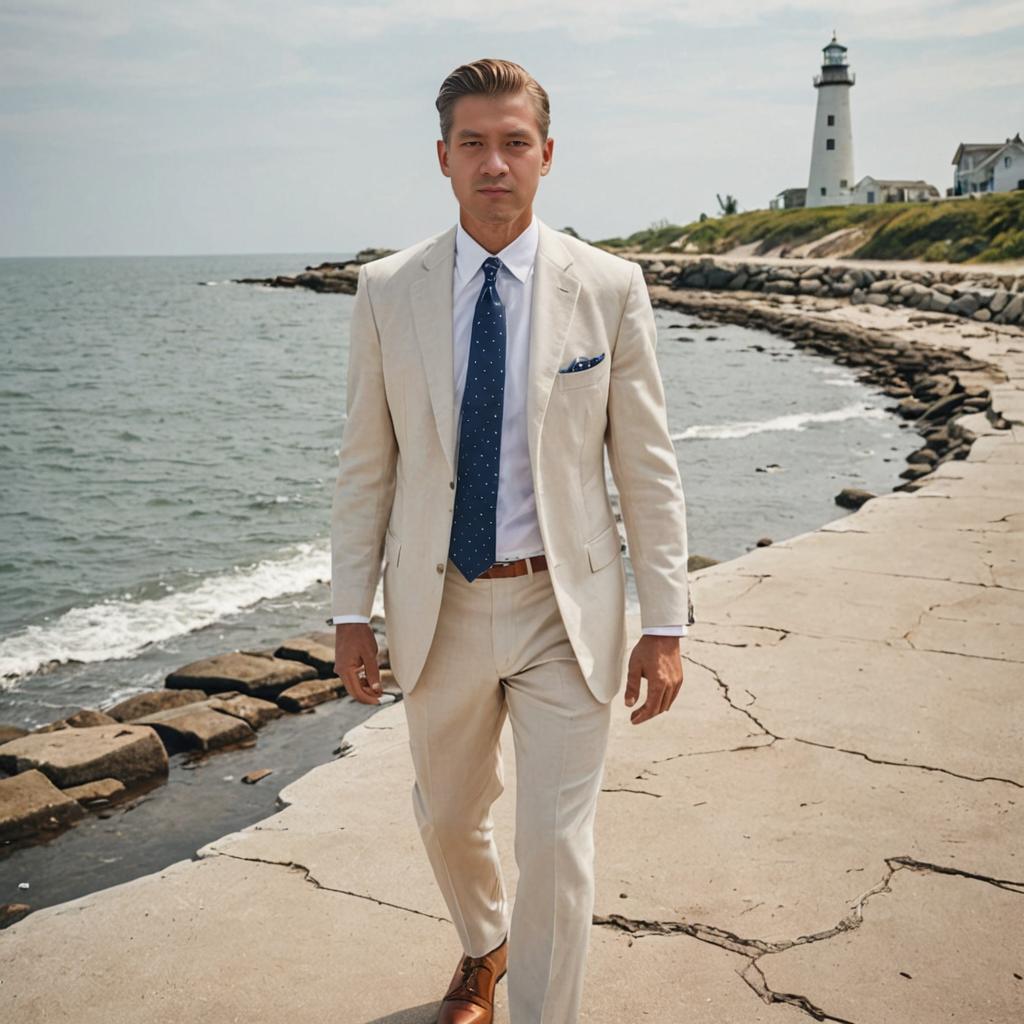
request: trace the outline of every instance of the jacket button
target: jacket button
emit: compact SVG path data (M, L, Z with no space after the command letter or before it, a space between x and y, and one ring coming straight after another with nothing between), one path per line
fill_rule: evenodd
M454 481L450 481L450 489L453 489L453 491L455 487L455 483Z
M440 574L444 572L444 564L439 562L436 566L436 571Z

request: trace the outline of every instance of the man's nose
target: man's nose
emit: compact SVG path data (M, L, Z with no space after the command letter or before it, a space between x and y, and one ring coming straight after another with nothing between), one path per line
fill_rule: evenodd
M507 170L507 166L500 152L496 150L491 150L484 158L481 169L486 173L493 174L503 173Z

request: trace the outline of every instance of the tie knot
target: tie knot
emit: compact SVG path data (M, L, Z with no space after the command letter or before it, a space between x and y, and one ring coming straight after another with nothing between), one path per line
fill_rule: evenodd
M487 280L493 282L496 278L497 272L501 265L501 260L494 256L485 259L482 266Z

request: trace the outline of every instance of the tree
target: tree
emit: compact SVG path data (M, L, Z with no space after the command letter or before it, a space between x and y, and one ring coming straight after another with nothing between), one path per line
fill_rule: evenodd
M716 197L720 207L722 216L734 214L738 212L738 201L734 196L727 194L724 201L716 192Z

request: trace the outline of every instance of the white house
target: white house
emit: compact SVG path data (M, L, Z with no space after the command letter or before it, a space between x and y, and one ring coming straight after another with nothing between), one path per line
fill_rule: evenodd
M941 198L939 190L934 186L922 180L878 179L871 176L865 176L856 183L851 193L851 203L863 204L933 201Z
M1002 144L982 144L960 143L952 161L955 167L952 195L963 195L982 192L1005 192L1024 188L1024 143L1019 132L1013 138L1009 138Z

